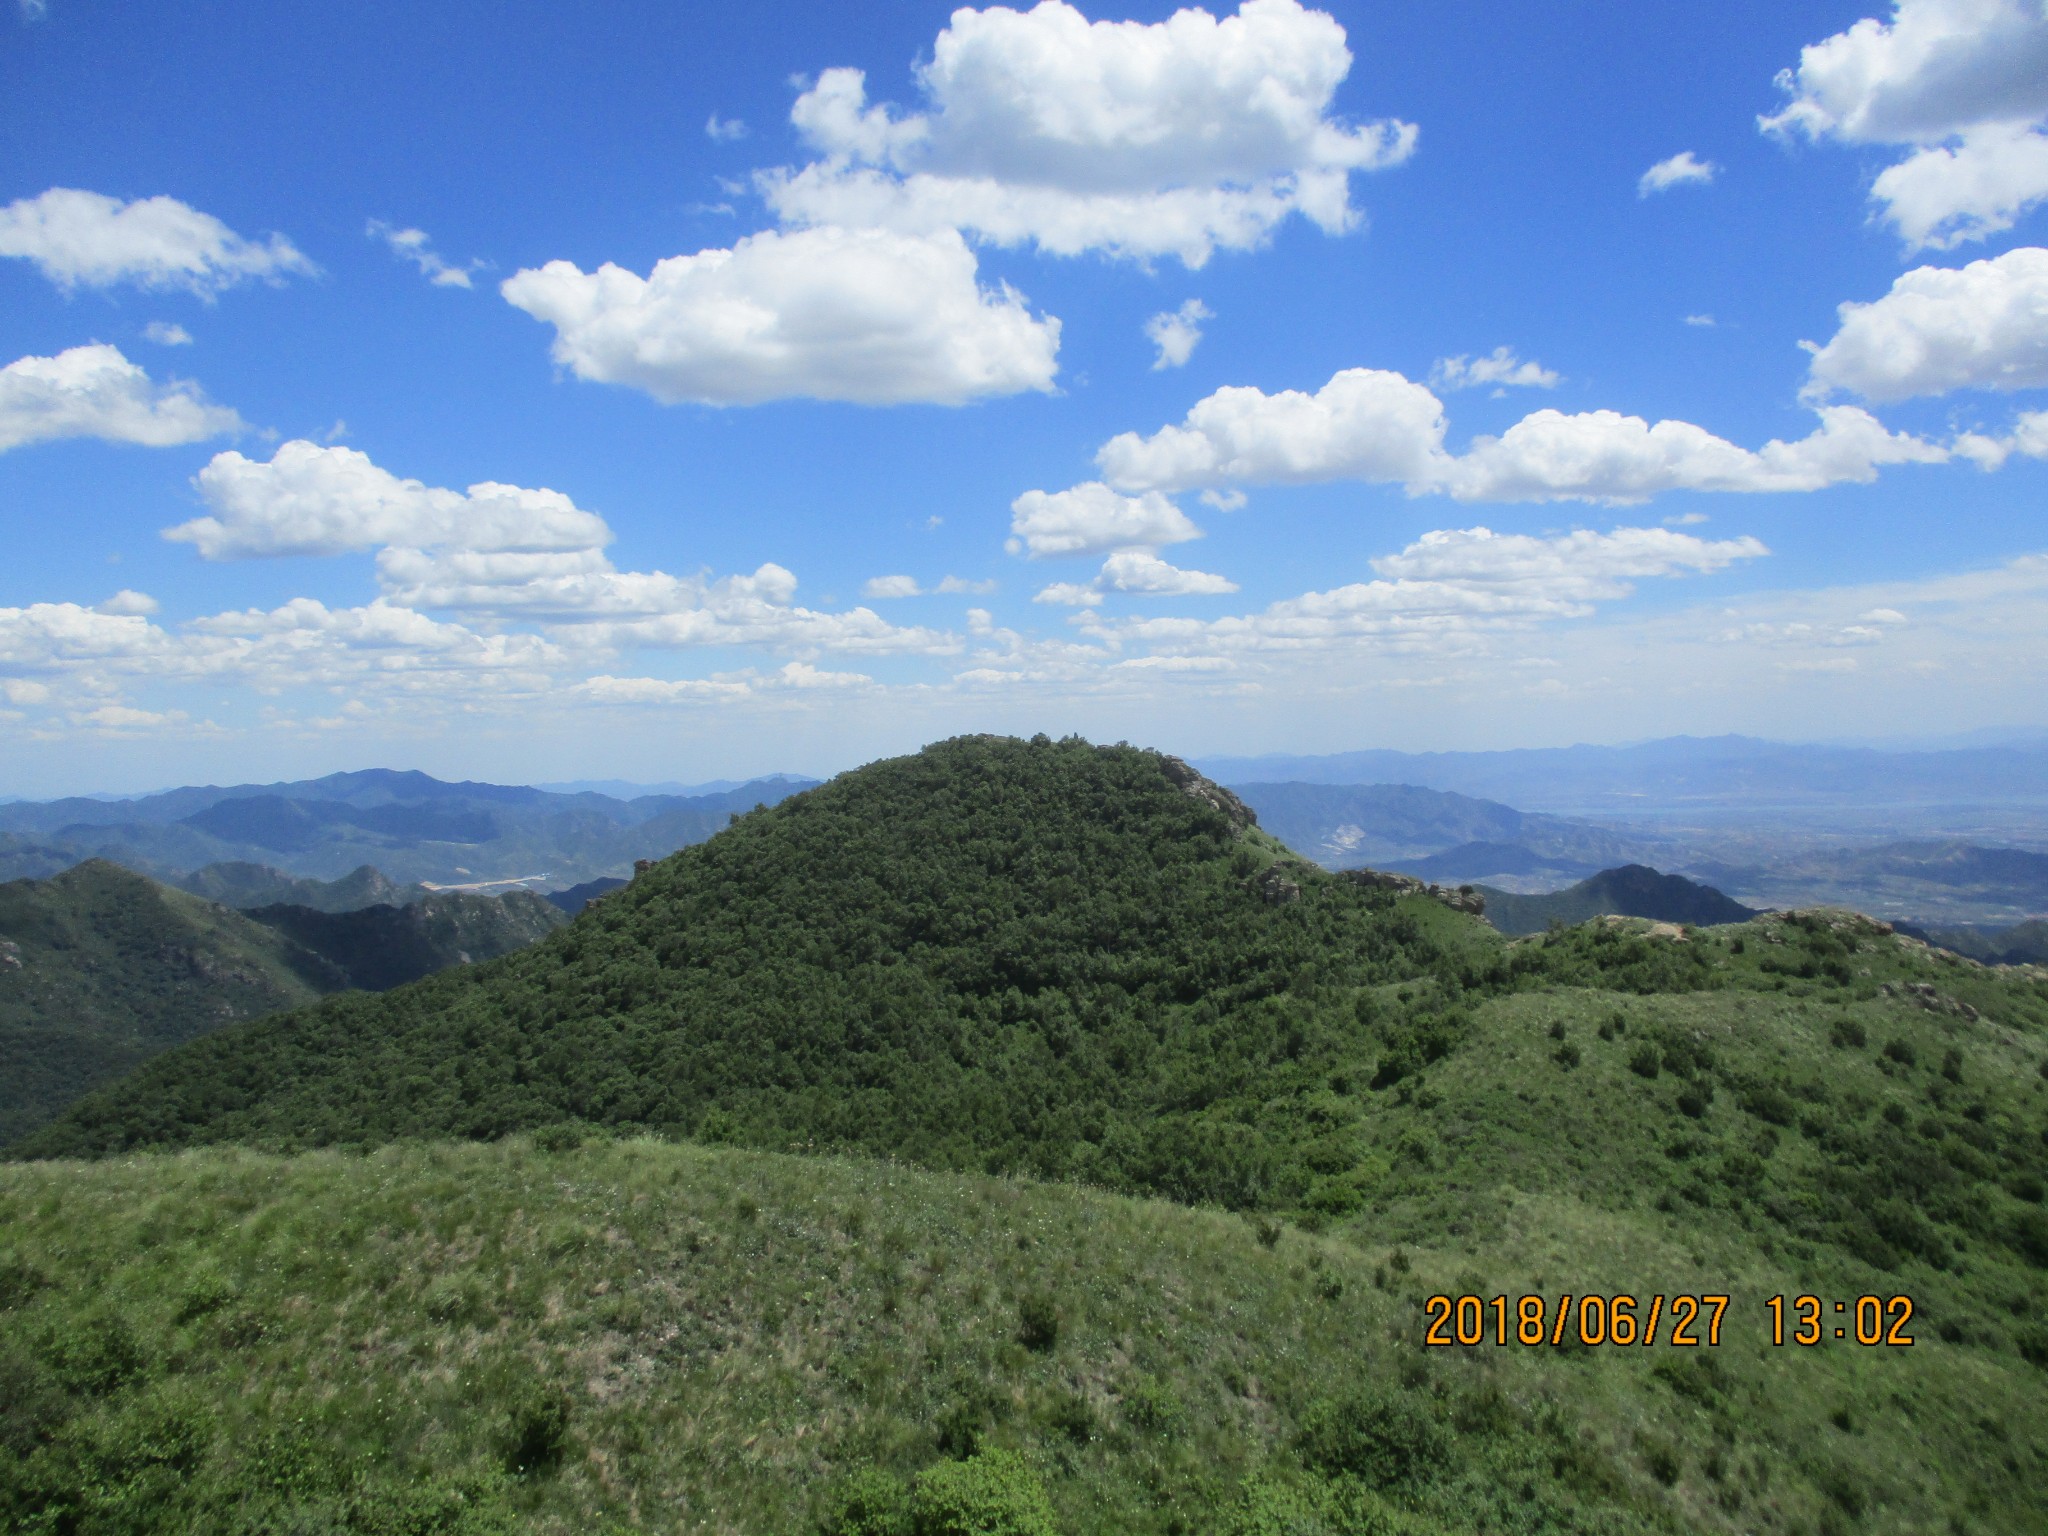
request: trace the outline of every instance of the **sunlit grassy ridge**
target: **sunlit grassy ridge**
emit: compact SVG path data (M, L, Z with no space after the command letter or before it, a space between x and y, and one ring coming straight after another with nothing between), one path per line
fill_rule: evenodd
M90 1165L17 1165L0 1170L6 1312L0 1312L2 1474L15 1528L63 1530L448 1530L797 1532L825 1527L861 1472L898 1482L991 1447L1019 1452L1068 1532L2038 1529L2043 1472L2040 1378L2014 1356L1930 1338L1909 1351L1771 1350L1754 1306L1717 1351L1424 1350L1422 1296L1467 1285L1765 1290L1795 1277L1698 1223L1604 1212L1560 1194L1503 1197L1487 1232L1394 1245L1364 1227L1324 1234L1076 1189L849 1162L628 1141L546 1152L515 1142L278 1157L224 1149Z

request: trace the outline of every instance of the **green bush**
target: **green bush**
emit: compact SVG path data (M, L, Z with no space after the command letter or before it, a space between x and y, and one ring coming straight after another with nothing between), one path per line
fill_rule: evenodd
M1303 1417L1299 1445L1305 1461L1326 1473L1356 1476L1377 1489L1419 1481L1433 1474L1446 1457L1447 1439L1427 1411L1403 1398L1367 1389L1341 1398L1317 1401Z
M1295 1485L1279 1483L1262 1477L1247 1479L1218 1536L1340 1536L1339 1529L1330 1521L1327 1494Z
M916 1481L912 1504L914 1536L1058 1536L1053 1509L1037 1474L1014 1451L986 1450L964 1461L939 1464L921 1473Z
M102 1309L58 1327L47 1339L45 1352L62 1384L72 1391L94 1396L106 1395L140 1378L146 1369L145 1353L131 1326L120 1314Z
M1185 1415L1184 1405L1169 1383L1151 1376L1139 1376L1124 1389L1121 1406L1124 1419L1136 1428L1160 1434L1170 1433L1179 1427Z
M913 1536L910 1490L901 1479L876 1468L863 1468L850 1475L840 1486L833 1497L822 1525L823 1536Z
M583 1144L586 1128L578 1122L565 1122L541 1127L534 1132L532 1139L536 1148L549 1153L561 1153L575 1150Z
M1030 1351L1048 1353L1056 1347L1060 1332L1060 1317L1053 1296L1043 1292L1031 1292L1021 1298L1018 1307L1017 1341Z
M554 1470L560 1463L567 1448L571 1409L567 1397L558 1390L539 1383L530 1383L516 1392L508 1412L503 1462L507 1471L520 1476L540 1475Z

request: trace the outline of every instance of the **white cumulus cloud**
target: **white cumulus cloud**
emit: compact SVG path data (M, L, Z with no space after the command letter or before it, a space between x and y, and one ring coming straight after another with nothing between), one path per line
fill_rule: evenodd
M750 574L722 577L618 569L603 551L614 536L604 520L558 492L483 481L459 492L397 477L354 449L297 440L281 445L267 464L231 451L217 455L194 480L209 513L164 532L210 559L331 555L373 548L382 595L372 609L387 626L412 623L421 637L453 632L424 616L427 610L470 614L494 626L519 621L541 624L557 641L582 647L734 645L790 646L819 650L946 652L957 643L943 631L893 626L865 607L832 614L795 605L796 576L770 561ZM290 605L259 621L231 616L199 622L213 634L298 626L305 610Z
M1427 388L1391 371L1357 368L1340 371L1315 395L1289 390L1270 395L1254 387L1230 386L1217 390L1194 406L1181 424L1164 427L1148 438L1127 432L1112 439L1098 452L1097 463L1109 485L1128 491L1175 491L1232 483L1302 483L1347 478L1404 483L1433 481L1441 473L1445 421L1441 402Z
M1398 163L1413 152L1414 126L1385 120L1352 127L1332 112L1333 97L1353 62L1342 27L1331 17L1290 0L1248 0L1229 18L1188 7L1157 23L1091 21L1061 0L1044 0L1030 10L959 8L915 72L927 109L909 112L867 103L864 73L854 68L828 69L795 103L791 119L823 160L759 176L761 193L785 222L931 230L956 227L1003 246L1030 243L1058 255L1094 249L1141 259L1171 254L1199 267L1216 247L1249 249L1295 212L1333 234L1354 226L1350 173Z
M1091 584L1055 583L1035 594L1034 602L1081 607L1099 606L1105 594L1112 592L1153 597L1226 594L1239 590L1238 584L1216 574L1177 567L1147 549L1125 549L1112 552Z
M96 343L68 349L53 357L27 356L0 369L0 452L34 442L73 437L89 437L156 447L181 445L243 430L245 425L233 410L209 402L197 385L185 381L159 385L112 345Z
M553 358L580 378L639 387L661 401L732 405L798 396L878 405L920 401L947 404L1053 387L1061 323L1055 317L1035 318L1015 291L980 287L975 258L957 232L909 235L878 230L820 229L756 234L733 245L662 260L646 278L609 263L588 274L565 260L518 272L500 288L508 302L556 328Z
M1481 526L1467 529L1431 531L1398 553L1371 561L1377 574L1402 581L1464 584L1527 594L1532 601L1584 603L1626 596L1635 582L1652 577L1715 573L1739 561L1765 556L1768 549L1752 536L1713 542L1665 528L1623 527L1604 533L1588 530L1545 536L1500 534Z
M180 346L192 344L194 337L180 324L153 320L144 329L144 338L153 343L165 346Z
M1813 353L1810 385L1818 391L1845 390L1875 401L1890 401L1966 388L2012 390L2048 385L2048 249L2024 247L1956 269L1918 267L1899 276L1885 296L1870 303L1843 303L1837 334Z
M80 286L102 288L125 282L146 288L183 288L207 298L246 279L280 282L290 274L311 274L318 269L283 236L275 233L263 242L244 239L217 219L166 195L128 202L80 189L55 188L0 208L0 255L30 260L53 282L68 290Z
M1176 567L1146 549L1119 550L1107 557L1098 580L1104 590L1153 596L1202 595L1223 594L1239 590L1237 584L1220 575Z
M665 680L646 677L620 677L600 673L575 686L577 692L600 704L669 704L744 697L752 691L745 682L714 680Z
M1528 415L1497 438L1478 438L1434 486L1463 501L1543 501L1573 499L1612 503L1641 502L1675 490L1731 492L1809 492L1840 483L1869 483L1886 464L1945 462L1948 450L1906 434L1889 432L1870 414L1854 407L1831 406L1819 409L1820 425L1806 437L1789 442L1774 439L1759 450L1746 450L1687 421L1649 421L1607 410L1568 414L1546 409Z
M1898 0L1889 22L1869 18L1802 50L1799 65L1777 77L1789 100L1779 113L1758 120L1765 132L1856 145L1907 146L1909 155L1876 178L1871 194L1909 247L1946 248L2002 231L2048 195L2048 9L2035 0Z
M1060 492L1026 491L1012 503L1012 535L1005 546L1013 553L1028 553L1032 558L1099 553L1120 548L1139 547L1153 548L1200 538L1200 530L1165 496L1149 489L1135 496L1124 495L1099 482L1088 482Z
M1156 371L1185 365L1202 336L1201 322L1214 317L1200 299L1189 299L1176 310L1156 314L1145 322L1144 333L1157 349L1157 355L1152 367Z
M2048 460L2048 410L2020 413L2008 435L1997 437L1976 433L1963 434L1953 446L1958 456L1971 460L1987 471L1997 470L2010 457L2016 455Z
M1215 619L1137 618L1113 626L1091 617L1099 635L1125 645L1145 645L1154 656L1323 650L1367 644L1390 652L1443 653L1468 650L1488 632L1523 631L1554 621L1587 617L1600 604L1629 596L1641 580L1711 574L1769 552L1754 538L1710 542L1666 529L1618 528L1606 533L1584 530L1548 536L1506 535L1479 527L1430 532L1400 551L1371 562L1378 578L1282 600L1256 613Z
M1816 431L1793 442L1774 441L1752 452L1688 422L1648 420L1607 410L1570 414L1551 409L1533 411L1500 435L1477 437L1462 455L1446 450L1443 404L1428 388L1386 370L1342 370L1315 394L1229 386L1200 401L1183 420L1146 437L1126 432L1104 444L1096 458L1110 492L1168 493L1234 483L1312 483L1348 479L1402 486L1411 494L1443 493L1467 501L1542 501L1568 499L1627 504L1680 489L1754 492L1815 490L1832 483L1871 481L1883 464L1944 462L1949 448L1888 430L1859 407L1822 406Z
M1689 150L1671 156L1654 164L1639 177L1638 188L1639 197L1646 197L1673 187L1690 183L1704 184L1712 181L1720 169L1714 163L1700 160Z
M216 560L285 555L322 556L389 545L418 549L458 547L471 551L570 552L596 549L610 542L611 531L599 516L579 509L562 493L482 481L462 493L391 475L358 450L294 439L281 445L266 464L231 450L217 455L193 481L210 513L165 531L165 538L193 544L205 558Z

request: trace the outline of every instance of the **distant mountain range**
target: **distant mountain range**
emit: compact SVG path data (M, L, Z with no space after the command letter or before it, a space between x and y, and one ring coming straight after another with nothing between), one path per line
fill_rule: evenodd
M1899 924L1899 931L1988 964L2025 965L2048 965L2048 921L2034 920L2002 929L1979 926L1952 928L1924 928L1910 924Z
M268 865L245 862L214 863L166 882L222 905L241 910L291 904L324 913L344 913L378 905L402 906L423 900L430 894L422 885L399 885L368 864L333 882L295 877Z
M1540 896L1625 864L1652 866L1704 883L1755 909L1839 905L1889 920L1948 925L2009 925L2048 913L2048 852L1949 838L1882 841L1860 845L1843 836L1774 836L1767 820L1736 835L1652 820L1599 822L1524 810L1459 792L1410 785L1238 782L1230 787L1259 814L1261 824L1297 851L1329 868L1376 867L1439 883L1473 883L1512 895Z
M1603 827L1549 815L1525 813L1507 805L1462 794L1398 784L1338 785L1317 783L1233 781L1230 788L1258 814L1261 826L1301 853L1330 868L1379 867L1443 878L1411 864L1450 857L1457 867L1443 871L1461 878L1553 868L1565 872L1565 879L1666 849L1655 841L1623 835Z
M1623 747L1583 746L1508 751L1412 753L1376 750L1315 756L1210 757L1196 760L1197 768L1224 783L1404 784L1504 801L1530 809L1564 814L1639 815L1730 806L1750 812L1847 808L1862 811L1890 805L2001 804L2048 808L2048 744L1914 752L1787 744L1736 736L1712 738L1678 737Z
M2048 748L2033 745L1911 753L1790 746L1741 738L1679 739L1633 747L1497 753L1354 753L1322 758L1225 759L1230 783L1276 837L1328 868L1371 867L1529 896L1553 893L1600 872L1635 863L1701 881L1754 908L1843 905L1891 920L1946 926L2006 926L2048 914ZM46 878L89 857L103 857L238 908L287 904L331 911L416 902L429 888L553 893L569 913L647 860L707 838L757 803L775 804L811 781L779 774L737 785L673 786L703 793L650 793L616 780L543 787L443 782L416 772L373 770L292 783L182 788L123 801L92 797L0 804L0 878ZM1908 836L1933 824L1961 826L1967 835ZM1379 782L1340 782L1354 774L1381 774Z
M544 791L563 794L596 793L627 801L654 795L693 797L722 793L754 785L784 783L796 789L812 786L820 781L799 775L770 774L742 780L717 779L696 783L670 781L646 783L617 779L587 779L547 782L533 786Z
M1889 842L1870 847L1826 848L1797 851L1751 865L1694 860L1688 871L1761 905L1847 905L1883 918L1975 924L2009 924L2048 912L2048 854L2024 849L1986 847L1954 839Z
M84 798L0 805L0 875L35 877L95 856L155 875L172 876L223 863L260 864L299 878L332 880L370 864L401 885L428 881L447 887L525 881L552 887L629 873L634 859L664 855L706 838L755 804L777 802L808 782L781 776L698 796L648 795L626 800L589 792L559 794L532 787L443 782L417 772L369 770L286 784L183 788L123 802Z

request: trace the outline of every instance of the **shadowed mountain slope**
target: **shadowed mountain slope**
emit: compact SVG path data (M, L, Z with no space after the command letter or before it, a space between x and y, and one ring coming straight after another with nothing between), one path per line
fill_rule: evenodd
M2048 920L2036 920L2003 928L1986 926L1947 928L1923 928L1906 924L1899 925L1900 931L1987 964L2048 966Z
M332 984L332 973L319 957L273 928L110 864L93 860L43 881L15 881L0 886L0 1141L12 1140L80 1096L163 1050L231 1023L309 1001Z
M592 901L626 885L627 881L617 877L601 877L594 880L547 894L546 899L571 916L578 914Z
M553 904L529 893L504 898L463 893L437 893L405 906L372 906L333 915L289 904L240 913L102 861L88 861L47 880L0 883L0 1144L41 1124L86 1093L178 1043L345 988L379 990L419 979L450 966L489 960L525 946L568 920Z
M376 905L338 912L324 912L296 905L275 905L248 910L247 916L320 955L337 970L340 986L376 992L405 984L452 966L485 962L524 948L568 922L567 914L543 897L526 891L497 896L458 892L424 894L418 901L402 905Z
M1386 868L1433 882L1485 881L1490 877L1518 877L1566 882L1599 873L1580 861L1539 854L1517 844L1471 842L1422 859L1387 861Z

